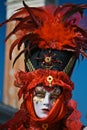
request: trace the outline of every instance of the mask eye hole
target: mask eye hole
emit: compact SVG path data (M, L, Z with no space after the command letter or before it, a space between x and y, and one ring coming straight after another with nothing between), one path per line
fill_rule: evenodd
M54 102L55 104L55 102L61 94L63 90L62 87L58 86L57 85L53 91L52 91L50 95L50 99L53 105Z
M61 86L57 86L59 87L56 87L55 92L56 93L59 95L63 92L63 88Z
M46 92L42 90L43 91L38 91L34 92L34 96L41 97L39 98L44 98L45 96L45 94Z
M57 96L58 98L59 94L60 96L63 90L62 87L58 86L57 88L57 85L51 94L51 96L56 98Z
M34 90L34 96L37 96L39 98L44 98L45 96L46 91L45 90L43 86L42 85L38 85Z

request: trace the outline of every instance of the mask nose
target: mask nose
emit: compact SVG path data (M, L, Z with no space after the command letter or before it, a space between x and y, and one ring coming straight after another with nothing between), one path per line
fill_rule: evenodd
M43 103L43 105L47 106L48 108L50 103L49 96L50 98L50 93L46 92L45 97Z

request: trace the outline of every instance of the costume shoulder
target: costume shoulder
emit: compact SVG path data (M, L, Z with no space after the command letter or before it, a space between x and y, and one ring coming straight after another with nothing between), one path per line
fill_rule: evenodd
M5 123L1 125L0 126L0 130L27 130L25 129L29 128L29 123L28 125L29 119L29 117L27 112L23 107L22 105L20 109L18 112L16 112L12 119L9 120Z

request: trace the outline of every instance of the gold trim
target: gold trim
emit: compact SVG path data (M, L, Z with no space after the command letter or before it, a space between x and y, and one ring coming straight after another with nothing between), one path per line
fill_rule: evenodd
M35 69L32 64L29 58L26 63L26 65L29 71L34 71Z
M74 65L74 64L76 60L76 55L73 55L70 59L68 63L64 69L63 72L66 72L64 73L69 74L70 71Z

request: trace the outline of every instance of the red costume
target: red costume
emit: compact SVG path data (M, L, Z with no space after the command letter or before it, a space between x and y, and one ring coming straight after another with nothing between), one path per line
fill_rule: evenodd
M53 5L42 7L37 8L33 7L28 7L23 1L24 7L18 10L9 20L5 21L2 25L8 22L16 20L17 23L13 31L7 36L6 40L8 40L11 35L16 34L17 38L12 44L10 50L10 60L11 58L12 52L15 46L17 46L19 51L23 42L24 44L24 50L21 51L15 59L13 65L22 53L26 54L25 55L25 62L26 72L18 71L15 76L16 80L15 81L15 85L20 88L18 95L20 99L23 95L23 102L21 106L19 111L15 114L13 118L3 125L0 126L0 130L5 130L3 129L10 130L75 130L82 130L84 125L80 122L80 118L81 114L76 108L76 103L72 99L72 90L74 89L74 85L68 76L71 76L75 63L81 52L82 57L87 57L86 51L87 49L87 32L80 26L80 22L83 16L83 11L87 6L87 5L83 4L79 5L69 4L65 4L61 6L57 6ZM35 87L39 84L41 84L48 89L52 88L56 85L62 87L63 91L56 101L53 107L46 118L38 118L35 113L33 103L33 94Z

